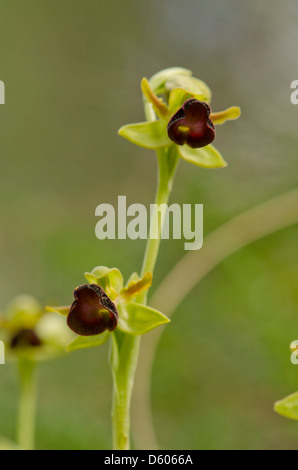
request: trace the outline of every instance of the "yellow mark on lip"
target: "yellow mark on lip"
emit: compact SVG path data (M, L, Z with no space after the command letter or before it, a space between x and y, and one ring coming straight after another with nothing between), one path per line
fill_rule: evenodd
M190 131L190 128L186 126L181 125L181 126L178 127L178 132L182 134L184 136L185 136L189 135Z

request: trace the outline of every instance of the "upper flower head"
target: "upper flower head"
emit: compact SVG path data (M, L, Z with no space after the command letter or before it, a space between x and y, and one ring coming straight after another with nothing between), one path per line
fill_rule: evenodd
M100 334L107 330L111 332L114 331L117 326L118 320L118 313L115 305L100 286L93 284L88 285L83 285L74 290L74 294L75 300L70 309L67 319L68 326L75 332L81 336L92 336Z
M215 138L215 127L210 118L211 110L210 106L205 102L194 99L188 99L183 105L174 115L169 121L167 129L169 138L178 145L182 145L186 144L194 149L204 147L212 143Z
M206 168L214 168L225 167L226 163L220 153L212 144L215 138L215 125L220 125L230 120L238 119L241 114L240 107L232 107L218 113L211 113L210 103L211 99L211 91L207 85L193 76L189 69L171 68L162 71L152 77L149 81L144 78L141 84L142 91L145 99L145 110L147 122L132 124L124 126L119 130L119 134L123 137L139 146L151 149L162 149L185 160L198 166Z

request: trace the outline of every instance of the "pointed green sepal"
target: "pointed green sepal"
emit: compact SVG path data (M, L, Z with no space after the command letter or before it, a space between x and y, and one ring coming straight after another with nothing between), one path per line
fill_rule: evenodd
M179 153L182 159L197 166L210 169L217 168L222 168L227 166L227 164L220 153L213 145L209 145L203 148L193 149L186 145L182 145L184 146L179 147Z
M142 335L161 325L171 322L165 315L158 311L150 307L142 305L137 303L132 302L127 304L120 304L118 308L119 312L118 328L123 332L134 335Z
M66 351L70 352L83 349L98 347L107 342L111 334L108 330L100 335L88 337L78 336L67 346Z
M167 123L160 120L155 121L132 124L123 126L118 132L119 135L129 141L141 147L149 149L155 149L169 147L172 143L167 134Z

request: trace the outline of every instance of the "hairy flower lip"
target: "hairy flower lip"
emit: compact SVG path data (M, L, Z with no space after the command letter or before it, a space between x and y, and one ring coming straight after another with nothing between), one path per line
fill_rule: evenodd
M88 285L83 285L75 289L74 294L75 301L73 303L70 309L67 319L68 326L76 333L81 336L93 336L101 334L107 330L111 332L114 331L118 323L118 313L115 305L100 286L93 284Z
M175 144L180 145L186 144L192 148L202 148L212 143L215 138L215 126L210 118L211 110L210 106L205 102L194 99L188 99L183 105L172 117L169 122L167 128L169 137Z
M37 347L42 345L41 341L34 331L30 329L22 329L16 333L11 340L10 345L11 349L22 348L33 347Z

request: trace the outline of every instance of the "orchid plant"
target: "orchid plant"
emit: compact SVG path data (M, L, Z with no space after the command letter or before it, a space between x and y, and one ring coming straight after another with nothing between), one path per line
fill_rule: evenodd
M132 392L140 345L140 337L154 328L170 322L166 315L147 305L148 290L151 286L159 249L165 212L161 211L162 216L159 224L158 217L153 216L152 223L159 225L150 229L160 235L155 239L148 239L141 274L133 273L125 285L120 269L99 266L84 275L90 284L83 284L74 290L74 301L70 307L48 308L67 317L67 323L76 336L68 346L68 351L100 346L109 340L111 344L110 364L113 378L113 389L112 412L114 448L120 450L130 449L130 408ZM141 83L146 121L140 123L125 125L119 131L119 135L138 146L156 151L159 171L158 185L155 202L155 207L157 211L168 202L173 186L178 163L182 159L199 167L212 169L225 167L226 163L220 153L212 144L216 135L216 126L240 117L239 107L233 107L221 112L213 113L210 108L211 91L205 83L192 76L192 72L183 68L170 68L157 73L149 81L144 78Z
M48 314L58 313L66 318L67 324L73 336L67 347L69 352L87 348L98 347L110 341L110 363L113 380L112 415L114 448L118 450L126 450L130 448L130 406L141 336L155 328L170 321L166 315L148 305L148 292L151 287L159 250L165 213L163 209L169 200L174 184L175 175L181 159L202 168L212 169L225 167L226 163L221 154L213 145L216 135L216 126L237 118L241 115L239 107L231 107L221 112L213 113L210 106L211 98L211 90L204 82L192 76L192 71L182 68L176 67L163 70L148 80L144 78L141 83L146 122L124 125L119 131L120 136L138 146L156 151L159 171L154 210L161 213L161 221L157 214L153 214L152 221L156 226L150 228L150 233L159 233L157 238L148 239L142 267L139 273L133 272L126 284L119 269L100 266L84 274L87 282L74 290L74 299L72 305L65 307L47 307ZM10 342L12 349L21 346L22 351L30 352L30 362L34 350L41 352L47 343L37 332L38 321L42 319L38 313L35 320L22 327ZM9 323L5 326L9 331Z

